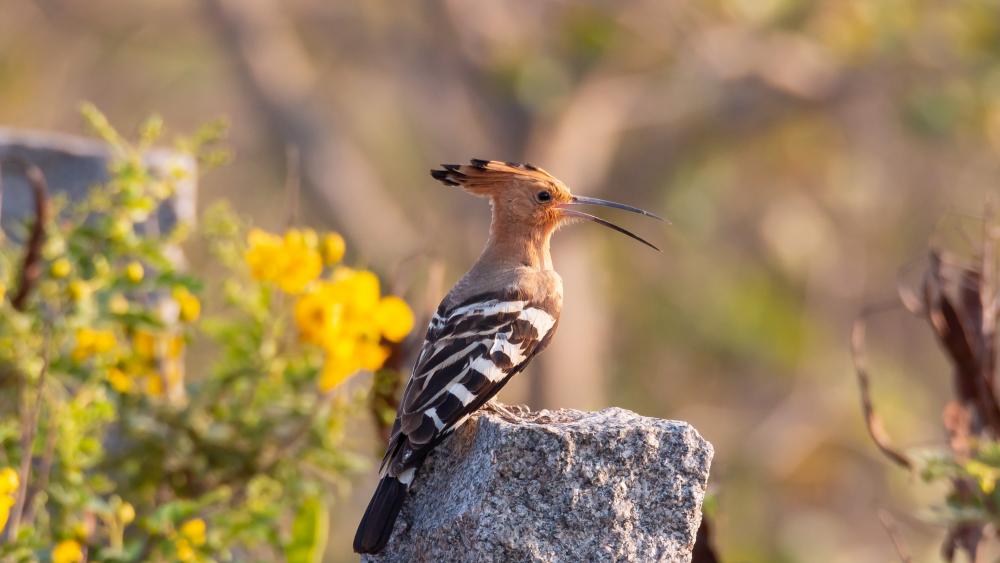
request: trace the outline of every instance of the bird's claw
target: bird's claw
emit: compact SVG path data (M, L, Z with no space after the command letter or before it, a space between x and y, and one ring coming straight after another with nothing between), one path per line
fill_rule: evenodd
M489 413L494 414L506 421L513 423L519 422L523 419L519 414L512 411L505 405L494 400L489 400L483 407L483 411Z

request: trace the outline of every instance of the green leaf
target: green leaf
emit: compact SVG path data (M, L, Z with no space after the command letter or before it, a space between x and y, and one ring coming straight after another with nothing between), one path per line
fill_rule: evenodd
M326 506L318 494L306 498L299 508L292 525L292 535L285 548L285 555L288 563L315 563L321 561L327 540L328 526L328 515Z

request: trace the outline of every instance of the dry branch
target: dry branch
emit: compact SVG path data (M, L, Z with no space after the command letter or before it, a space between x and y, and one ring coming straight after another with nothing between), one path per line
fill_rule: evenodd
M47 187L44 175L38 166L23 160L11 158L11 161L19 163L32 191L34 202L34 219L29 236L22 264L18 288L11 300L13 308L20 311L24 309L31 291L37 279L41 273L41 252L45 236L45 225L48 220L48 206ZM0 195L2 195L2 182L0 182Z
M991 211L988 205L979 261L962 261L934 247L929 253L928 263L919 292L899 286L899 300L907 310L928 322L952 366L951 376L955 397L946 403L942 415L942 422L948 437L948 446L955 464L961 464L976 459L980 442L1000 439L1000 406L994 386L996 362L996 345L995 248L991 224ZM870 383L865 355L865 320L869 315L888 309L886 305L868 308L855 322L851 340L852 349L868 431L879 450L896 464L912 469L914 464L907 456L894 447L874 409L870 393ZM942 546L942 557L950 562L958 551L964 551L972 561L976 560L987 523L973 517L952 522ZM962 506L983 506L992 513L992 503L985 502L977 480L969 475L958 474L950 477L949 502ZM886 526L895 544L896 539L890 528Z
M36 386L34 401L29 403L27 381L22 377L20 402L21 414L20 442L21 458L18 472L19 482L14 504L7 527L7 540L12 540L17 537L19 527L21 523L27 497L33 463L33 447L38 428L40 414L43 404L43 394L49 369L50 327L46 325L42 351L42 363Z
M897 555L902 563L912 563L912 558L906 546L901 537L895 520L887 510L879 509L878 514L880 522L892 542Z
M894 447L890 438L875 410L870 391L870 378L868 372L865 342L866 326L866 319L873 314L887 310L887 305L876 307L867 308L854 323L851 338L852 356L857 377L863 410L868 431L872 439L883 454L895 463L907 469L912 469L913 465L909 458L903 453Z

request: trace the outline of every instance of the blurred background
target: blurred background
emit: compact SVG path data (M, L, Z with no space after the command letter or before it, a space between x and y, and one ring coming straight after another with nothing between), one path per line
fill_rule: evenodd
M545 354L500 397L537 408L622 406L644 415L690 421L714 446L715 542L723 561L891 561L897 555L876 513L886 509L918 560L934 559L944 531L920 518L919 507L936 493L879 458L864 429L849 352L850 324L864 304L892 297L899 277L921 269L928 243L979 228L975 222L1000 170L1000 2L963 0L719 0L322 2L314 0L163 0L151 3L2 0L0 4L0 125L81 133L80 101L93 101L124 131L158 111L174 131L188 131L219 115L230 119L234 162L202 179L199 206L225 197L262 227L282 228L289 215L285 185L290 167L302 177L301 224L337 229L347 237L353 261L377 270L421 312L429 311L479 253L490 219L484 202L439 185L427 173L436 164L478 158L525 161L544 167L580 193L636 204L672 219L672 227L617 217L665 248L661 255L595 226L578 225L558 234L553 256L567 288L560 334ZM890 312L868 326L875 399L894 437L908 446L938 441L948 369L924 323ZM336 501L327 560L352 561L349 542L371 488L381 444L367 421L359 418L356 444L373 462ZM212 272L206 253L191 249L192 269Z

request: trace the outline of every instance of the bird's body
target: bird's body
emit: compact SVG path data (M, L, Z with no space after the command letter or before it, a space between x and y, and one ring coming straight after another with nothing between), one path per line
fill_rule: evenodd
M529 165L476 160L469 166L447 165L431 174L438 180L491 198L493 217L489 240L479 259L448 293L431 320L411 377L405 389L382 465L379 485L358 529L353 548L360 553L376 553L386 545L408 488L429 452L487 402L536 355L543 350L555 333L562 306L562 280L553 268L549 248L550 235L569 217L588 218L592 216L564 208L579 202L562 183L544 171ZM590 198L586 203L611 204ZM613 204L639 213L635 208Z

